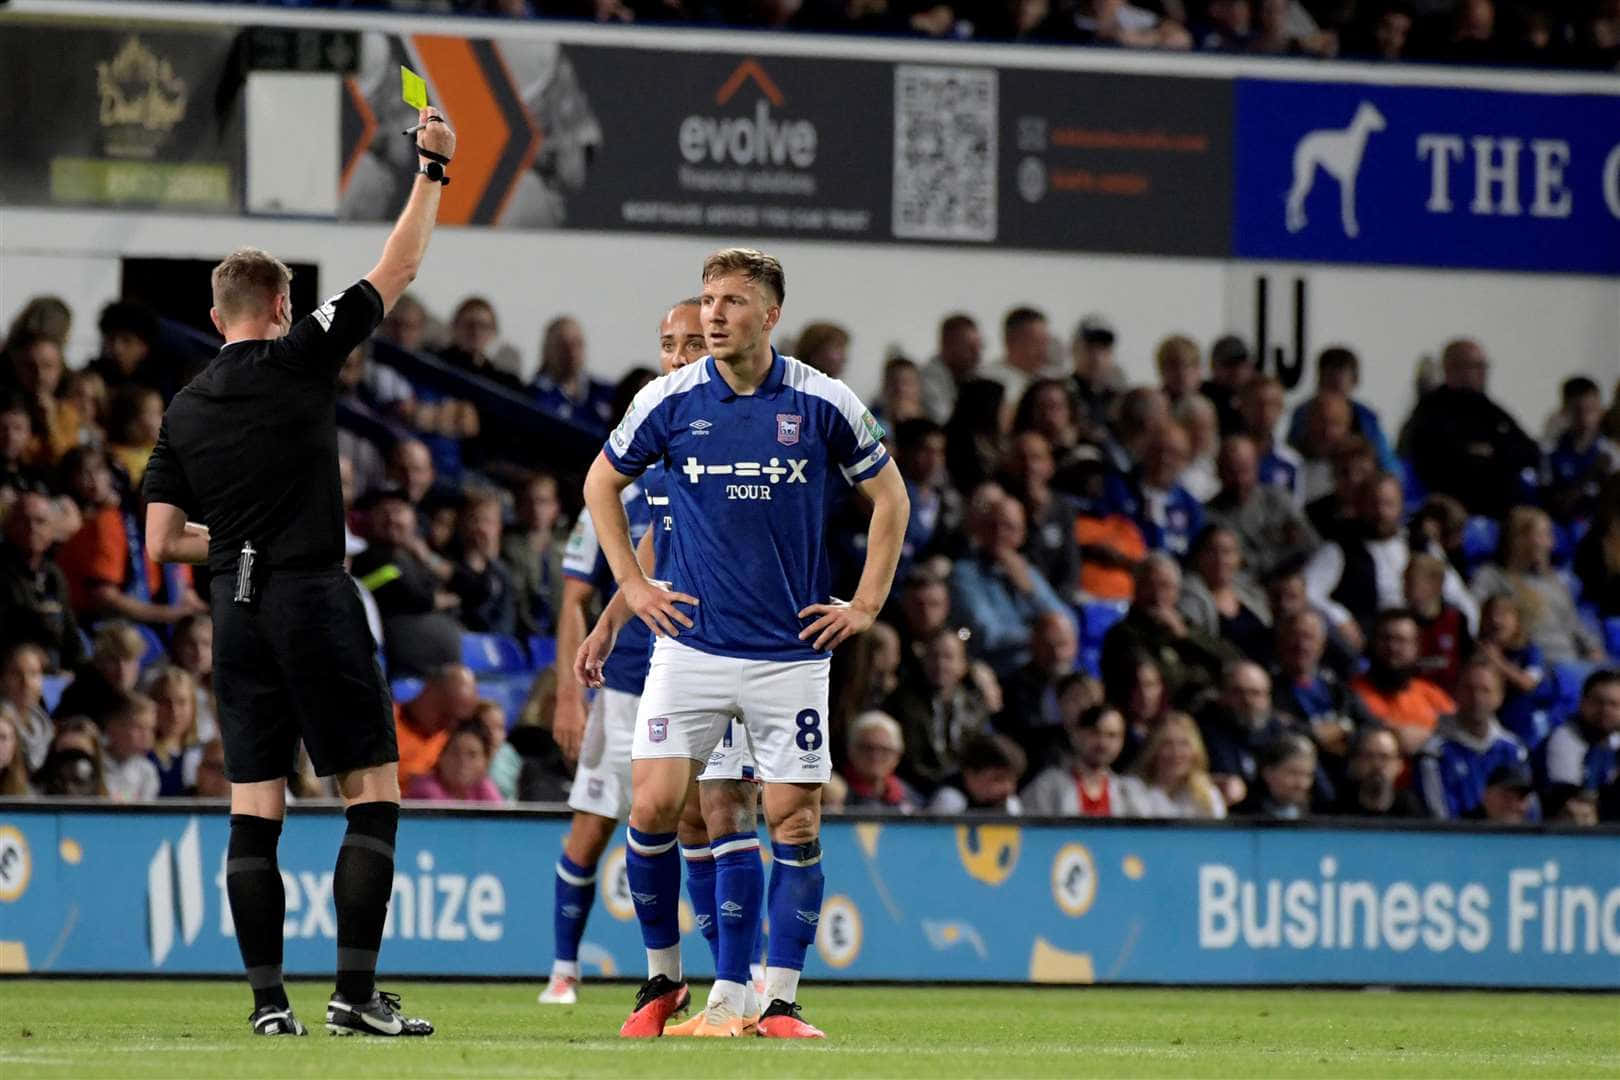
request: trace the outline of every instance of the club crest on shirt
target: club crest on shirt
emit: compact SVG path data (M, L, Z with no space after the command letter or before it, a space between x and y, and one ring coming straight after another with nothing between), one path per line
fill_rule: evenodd
M787 446L795 445L799 442L802 423L802 416L797 414L777 414L777 439L780 444Z
M668 717L655 717L648 720L649 741L655 743L662 743L667 739L668 729Z

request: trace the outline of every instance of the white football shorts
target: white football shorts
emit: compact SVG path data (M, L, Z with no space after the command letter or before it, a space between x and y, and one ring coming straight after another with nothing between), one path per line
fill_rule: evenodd
M711 753L732 749L722 745L729 730L733 748L744 734L760 780L767 782L826 783L831 771L827 732L830 659L787 662L716 656L662 636L656 638L635 727L632 754L636 759L682 757L708 764L703 778L714 779Z
M631 749L640 698L634 695L605 688L596 692L587 709L587 724L568 804L574 810L616 820L627 819L631 808Z

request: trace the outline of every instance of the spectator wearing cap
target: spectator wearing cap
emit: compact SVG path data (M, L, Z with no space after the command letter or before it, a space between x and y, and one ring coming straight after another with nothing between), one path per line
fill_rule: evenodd
M1505 409L1490 398L1486 391L1489 361L1484 349L1475 341L1460 338L1447 344L1442 354L1444 383L1421 397L1408 423L1409 452L1418 478L1426 490L1453 495L1473 514L1500 518L1523 496L1527 478L1534 478L1540 466L1540 449Z
M1588 521L1595 514L1603 485L1609 477L1620 471L1620 446L1602 434L1604 405L1598 385L1584 375L1564 381L1561 389L1562 415L1567 427L1546 446L1542 481L1544 501L1555 519L1563 522Z
M1367 670L1353 680L1351 686L1368 712L1394 730L1405 754L1416 754L1432 734L1440 718L1456 711L1456 702L1441 689L1417 674L1419 636L1417 624L1411 613L1405 609L1395 608L1381 612L1374 623L1370 661Z
M1534 790L1533 779L1530 770L1522 764L1502 764L1493 769L1486 778L1484 789L1479 803L1461 816L1466 820L1478 820L1496 824L1523 824L1529 822Z
M1038 431L1022 431L1011 438L1000 481L1007 494L1023 505L1027 524L1027 538L1022 552L1060 596L1072 597L1078 589L1081 561L1072 530L1078 508L1070 497L1052 489L1052 481L1056 468L1050 443Z
M120 300L109 303L101 309L98 322L101 341L100 354L87 365L87 370L99 375L108 391L113 392L131 383L160 391L169 390L166 377L179 374L161 371L160 359L153 355L159 339L159 320L152 310L138 303Z
M851 723L847 738L848 748L841 772L848 786L845 809L867 811L883 810L910 814L922 805L918 794L896 774L905 750L901 729L893 717L879 710L869 710L857 716Z
M929 418L939 425L945 424L954 412L961 386L977 377L982 360L983 340L977 324L970 315L956 313L944 318L939 329L938 353L921 369L923 409Z
M571 421L605 438L612 416L614 401L614 384L592 377L588 370L585 336L580 323L571 316L559 316L547 323L542 336L540 368L531 387L535 401L544 410L562 419Z
M1328 393L1340 395L1349 403L1352 413L1352 431L1363 439L1372 450L1378 468L1393 472L1399 468L1399 462L1385 434L1376 412L1369 406L1354 397L1359 384L1360 365L1358 355L1346 346L1331 346L1323 350L1317 357L1317 394ZM1289 445L1305 453L1307 401L1295 409L1290 419L1287 440Z
M1187 491L1205 505L1218 494L1221 487L1216 460L1220 439L1216 409L1207 397L1200 394L1187 396L1174 410L1174 418L1187 434L1189 442L1189 462L1178 481Z
M75 670L74 677L64 691L53 713L58 720L71 717L87 717L103 728L111 714L138 683L141 661L147 647L139 632L129 623L114 620L102 623L96 629L90 661Z
M1038 773L1020 795L1027 814L1070 817L1142 817L1146 790L1137 776L1119 774L1114 768L1127 740L1125 720L1119 709L1107 704L1087 707L1065 726L1071 749L1070 759L1065 765L1054 765Z
M1127 612L1104 636L1100 664L1103 680L1111 690L1134 683L1141 655L1145 653L1161 670L1168 700L1184 706L1217 686L1224 664L1241 658L1233 647L1189 625L1179 610L1182 581L1178 562L1160 551L1148 554L1136 571L1134 601Z
M1252 437L1237 434L1223 440L1215 463L1222 490L1206 504L1208 519L1229 528L1238 538L1245 563L1255 575L1264 576L1281 563L1310 554L1322 543L1311 523L1282 489L1260 483L1259 451Z
M1055 369L1052 352L1052 341L1047 319L1044 313L1034 307L1018 306L1009 311L1003 319L1004 358L983 372L984 377L1001 385L1003 389L1003 401L1009 405L1021 400L1032 379L1059 376L1063 373Z
M1318 548L1305 567L1307 587L1313 603L1329 612L1335 627L1354 621L1366 629L1380 611L1403 606L1406 567L1414 553L1402 525L1403 497L1399 480L1384 473L1365 485L1361 492L1361 514L1357 528ZM1459 608L1471 630L1477 625L1478 605L1454 569L1447 566L1441 593L1446 601Z
M1175 334L1162 339L1155 351L1155 366L1160 380L1159 387L1172 409L1188 396L1200 391L1203 358L1197 344L1187 335Z
M1548 784L1565 784L1598 790L1610 787L1620 775L1620 674L1612 670L1601 670L1586 678L1576 714L1551 732L1543 745L1544 773Z
M937 630L921 646L921 670L906 673L882 709L900 724L904 737L905 755L900 773L921 790L930 794L960 771L960 752L968 739L988 729L990 710L969 677L970 668L965 644L956 629L948 626Z
M1238 398L1242 389L1255 374L1253 359L1247 344L1237 335L1226 335L1216 339L1211 348L1211 377L1203 382L1199 389L1216 409L1220 434L1223 438L1239 433L1245 427L1238 406Z
M1438 720L1432 737L1422 746L1417 758L1417 779L1426 805L1434 818L1459 819L1480 804L1488 776L1500 766L1528 767L1528 754L1523 744L1499 724L1497 717L1503 698L1501 678L1488 664L1469 664L1458 679L1455 712Z
M1245 799L1231 809L1234 816L1263 818L1274 820L1299 820L1311 815L1314 782L1318 771L1316 747L1308 737L1299 733L1281 733L1263 745L1259 752L1256 783L1250 787Z
M1278 430L1285 408L1285 391L1280 381L1270 375L1259 375L1249 380L1239 394L1239 407L1243 422L1243 432L1253 440L1256 448L1260 484L1280 488L1295 505L1304 508L1303 458L1278 438Z
M1041 613L1056 613L1067 617L1067 610L1059 594L1022 552L1027 536L1025 513L1020 503L996 488L972 508L969 527L974 547L954 564L951 574L952 611L955 617L971 630L975 654L987 662L998 677L1005 677L1030 659L1031 626Z
M144 695L131 692L124 694L106 718L103 761L104 777L108 795L118 802L148 801L158 798L161 788L159 770L151 758L157 727L157 710L154 702Z
M84 660L84 651L66 577L49 555L55 539L55 517L49 497L32 489L19 495L5 520L4 541L0 543L0 651L26 642L44 649L49 670L73 669Z
M1007 816L1018 816L1024 812L1017 790L1018 782L1027 765L1026 755L1014 742L1003 735L984 731L966 741L960 755L961 772L958 777L935 792L927 808L932 814L991 813Z
M417 530L416 513L402 492L387 488L365 500L369 513L368 548L353 559L352 572L356 580L373 595L383 620L385 644L390 673L395 677L421 676L459 657L461 627L453 615L461 600L447 588L456 566L430 551Z
M1203 506L1178 481L1190 458L1190 443L1184 430L1175 422L1167 422L1150 434L1144 444L1140 466L1127 473L1110 475L1106 491L1110 511L1130 518L1136 525L1148 547L1184 558L1204 522Z
M1373 724L1359 730L1352 739L1344 783L1332 811L1336 816L1394 819L1415 819L1429 816L1420 799L1408 788L1400 784L1405 771L1405 760L1395 733L1380 724Z
M1115 362L1116 331L1106 316L1094 313L1086 316L1077 325L1071 344L1072 366L1069 383L1084 436L1091 441L1101 441L1105 436L1110 414L1119 395L1121 379Z
M455 730L467 722L476 720L479 704L477 683L470 669L459 663L446 663L432 672L418 695L410 701L394 704L401 790L408 790L415 779L431 772Z

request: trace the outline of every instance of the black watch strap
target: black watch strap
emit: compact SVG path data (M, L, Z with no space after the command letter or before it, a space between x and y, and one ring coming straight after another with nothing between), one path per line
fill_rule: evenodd
M450 178L446 173L443 164L436 160L431 160L421 165L417 171L419 175L426 176L429 180L447 186L450 182Z

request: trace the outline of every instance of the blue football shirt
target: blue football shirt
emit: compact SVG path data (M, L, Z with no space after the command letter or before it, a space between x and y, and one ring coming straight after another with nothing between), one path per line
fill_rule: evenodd
M603 682L608 689L637 696L641 695L649 666L652 633L640 619L632 617L620 631L613 650L603 666ZM585 582L598 589L605 602L616 592L617 586L588 510L582 510L569 539L563 561L563 571L566 576ZM632 545L637 544L651 525L651 516L640 486L633 484L624 490L622 497L629 523Z
M603 449L611 464L623 474L637 477L656 464L666 469L667 553L660 552L656 575L701 601L691 613L695 627L681 632L679 641L708 653L742 658L793 661L827 658L797 636L808 623L797 616L803 607L828 601L829 561L823 536L832 493L875 476L889 460L881 427L846 385L773 350L771 372L753 395L733 394L711 356L654 381L643 389Z

